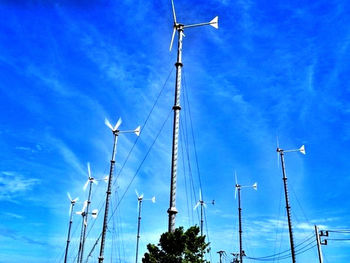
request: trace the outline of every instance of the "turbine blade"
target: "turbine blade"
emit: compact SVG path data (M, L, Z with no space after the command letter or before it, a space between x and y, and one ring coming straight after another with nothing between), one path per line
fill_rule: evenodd
M89 182L90 182L89 178L84 185L83 187L83 191L85 191L87 187Z
M114 127L114 131L118 129L122 122L122 120L123 119L119 118L115 126Z
M237 185L238 184L237 179L237 175L235 170L235 184Z
M80 211L76 212L76 214L81 215L82 213L83 212Z
M139 198L142 199L143 199L144 195L143 192Z
M88 200L84 201L84 204L81 212L83 213L85 210L87 206L87 201Z
M216 17L212 19L209 23L211 26L217 29L218 29L218 16L216 16Z
M140 134L140 126L138 126L134 131L134 132L138 137Z
M234 194L236 200L237 196L237 187L235 187L235 196Z
M79 199L79 197L75 198L73 201L74 203L78 201Z
M107 118L105 118L105 122L106 126L108 126L113 132L113 127Z
M173 43L176 31L176 28L174 27L173 31L170 45L169 50L170 52L172 49Z
M174 22L176 25L176 16L174 4L173 0L171 1L172 3L172 9Z
M199 200L202 201L202 196L201 189L199 189Z
M277 165L278 169L280 167L279 164L280 166L279 159L279 152L277 152ZM276 138L277 149L279 149L279 140L277 135Z
M138 198L139 198L139 194L136 188L135 191L135 192Z
M305 155L306 154L305 147L303 144L299 149L300 152Z
M206 209L207 205L204 203L203 204L203 205Z
M97 185L98 185L98 181L95 179L93 179L92 182Z
M70 201L72 202L72 200L71 196L69 192L67 192L67 195Z
M91 171L90 164L88 161L87 165L88 171L88 175L90 179L91 177Z
M194 207L193 209L195 210L200 204L200 202L197 202L197 203Z

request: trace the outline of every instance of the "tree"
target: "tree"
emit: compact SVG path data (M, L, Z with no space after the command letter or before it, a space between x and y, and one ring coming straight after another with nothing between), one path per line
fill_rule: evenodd
M162 234L159 241L158 246L153 244L148 244L147 246L148 252L145 253L142 262L145 263L201 263L210 262L203 259L202 255L209 251L209 243L205 243L205 236L198 236L200 231L198 226L192 226L184 232L184 228L182 227L176 228L174 232L167 232Z

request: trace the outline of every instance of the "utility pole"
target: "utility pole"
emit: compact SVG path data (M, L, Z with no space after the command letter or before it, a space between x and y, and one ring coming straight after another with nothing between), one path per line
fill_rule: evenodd
M168 226L168 232L175 232L175 217L178 212L176 208L176 194L177 172L178 146L179 127L180 121L180 112L181 108L180 104L181 84L181 76L183 64L182 63L182 42L185 28L202 26L206 25L210 25L218 29L218 17L207 23L194 24L190 25L185 25L177 22L176 17L174 4L172 0L172 7L174 23L173 28L173 32L170 46L170 50L171 50L175 34L177 31L178 35L177 60L175 64L176 69L175 92L175 99L173 108L174 114L173 124L172 149L171 174L170 199L169 209L167 211L169 217Z
M100 253L98 259L99 259L99 263L103 263L104 257L104 253L105 239L107 228L108 218L109 208L109 204L111 192L112 184L112 179L114 170L116 150L118 137L120 133L135 133L138 137L140 133L140 126L138 126L135 130L131 130L121 131L118 129L122 121L120 118L114 127L113 127L107 119L105 119L105 123L112 131L114 138L113 148L112 153L112 157L110 163L110 170L108 180L108 184L106 194L105 209L101 239Z
M304 145L303 146L296 150L290 150L286 151L282 149L278 148L276 150L280 155L282 167L283 178L284 190L285 194L286 208L288 221L289 233L291 250L292 258L292 263L296 263L296 259L294 243L291 216L289 200L287 182L287 178L285 170L284 153L287 152L293 152L298 151L304 154L305 154L305 150Z
M319 235L317 226L315 224L315 231L317 246L318 249L319 263L323 263L323 258L321 246L320 236Z

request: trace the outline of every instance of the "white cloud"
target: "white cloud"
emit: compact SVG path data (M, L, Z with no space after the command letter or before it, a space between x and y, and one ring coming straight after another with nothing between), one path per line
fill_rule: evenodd
M15 172L9 171L3 171L1 172L0 183L0 200L14 201L17 197L22 195L29 191L31 191L34 187L36 185L40 183L40 180L35 178L25 178L21 175Z

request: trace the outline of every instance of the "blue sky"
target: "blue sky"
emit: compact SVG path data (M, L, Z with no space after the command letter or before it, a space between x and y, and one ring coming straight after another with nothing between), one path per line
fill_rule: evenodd
M156 243L160 234L167 230L167 210L169 206L171 135L172 115L168 118L173 103L176 51L168 51L172 29L171 1L88 1L16 1L0 2L0 80L0 262L61 262L66 240L69 203L66 192L85 200L87 193L82 191L87 175L86 163L90 161L93 175L99 179L108 173L113 137L104 123L105 116L112 122L122 117L122 129L132 129L144 123L164 84L164 89L130 157L122 169L123 164L136 139L132 134L120 135L115 173L118 177L112 200L113 217L107 238L106 261L112 257L119 262L134 262L136 241L137 205L135 189L149 197L156 196L156 204L144 201L141 232L140 256L148 242ZM186 24L210 21L214 16L219 15L219 31L209 26L186 30L183 44L184 82L181 103L182 135L187 134L188 142L181 136L182 147L189 147L189 158L180 150L177 201L177 226L199 224L197 213L192 211L198 197L199 170L204 200L216 199L215 205L206 207L207 223L212 250L211 262L218 262L217 250L224 250L229 253L238 251L237 205L234 196L234 170L241 184L259 183L258 192L248 189L242 189L244 249L249 257L267 256L289 248L281 173L276 156L276 136L282 149L295 149L305 144L307 154L289 153L285 156L296 244L312 235L314 223L325 229L349 229L350 211L349 181L350 128L349 79L350 7L348 1L259 1L239 0L175 1L178 21ZM325 262L348 262L350 257L349 242L331 241L324 248ZM76 256L81 218L74 216L70 261ZM94 189L92 208L101 208L106 186L102 181ZM102 228L101 214L94 224L87 240L86 256ZM299 262L318 262L315 248L297 256ZM197 170L191 133L190 116L192 123L198 162ZM146 155L160 129L160 134L150 152ZM97 249L90 261L96 261ZM77 203L76 210L81 209L83 203ZM332 239L346 236L332 234ZM116 205L124 194L117 211Z

